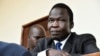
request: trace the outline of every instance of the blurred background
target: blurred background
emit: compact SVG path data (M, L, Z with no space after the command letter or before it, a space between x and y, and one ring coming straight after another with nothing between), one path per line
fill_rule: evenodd
M28 23L33 21L38 20L38 18L44 17L44 16L48 15L49 12L53 5L57 3L64 3L68 5L69 5L69 6L73 11L74 15L74 19L75 25L73 29L72 30L73 32L77 32L78 34L85 33L89 33L93 34L96 38L98 47L100 48L100 24L99 26L100 22L100 0L58 0L60 1L56 0L0 0L0 41L3 41L12 43L12 42L14 43L21 44L21 39L22 29L23 31L22 26Z

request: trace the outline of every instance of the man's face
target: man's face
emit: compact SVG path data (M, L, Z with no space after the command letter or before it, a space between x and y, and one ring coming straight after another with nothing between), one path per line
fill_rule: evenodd
M42 33L41 30L37 28L33 28L31 31L30 36L30 42L32 47L35 47L37 43L38 40L44 37L43 31Z
M71 31L71 26L68 13L66 9L62 8L55 8L53 9L52 9L49 15L48 22L48 29L52 38L57 39L61 39L67 37L67 36Z

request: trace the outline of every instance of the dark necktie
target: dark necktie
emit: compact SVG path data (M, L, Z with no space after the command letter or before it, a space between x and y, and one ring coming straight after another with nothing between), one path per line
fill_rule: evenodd
M61 45L63 44L59 42L57 43L56 44L56 48L57 50L61 50Z

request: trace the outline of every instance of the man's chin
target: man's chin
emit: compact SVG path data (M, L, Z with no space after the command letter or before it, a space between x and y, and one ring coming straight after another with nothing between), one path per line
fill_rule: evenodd
M52 36L50 37L54 40L61 41L65 39L67 37L56 36Z
M60 40L59 36L51 36L53 40Z

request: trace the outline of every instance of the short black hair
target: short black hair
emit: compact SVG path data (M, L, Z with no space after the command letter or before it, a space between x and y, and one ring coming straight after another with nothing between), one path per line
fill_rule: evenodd
M73 13L70 7L67 5L63 3L58 3L54 5L51 10L50 13L52 10L52 9L57 8L63 8L67 10L69 15L71 24L73 24Z

